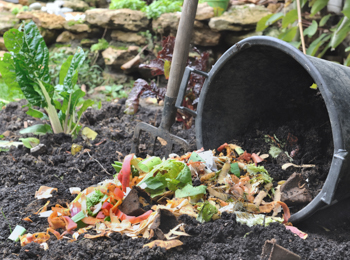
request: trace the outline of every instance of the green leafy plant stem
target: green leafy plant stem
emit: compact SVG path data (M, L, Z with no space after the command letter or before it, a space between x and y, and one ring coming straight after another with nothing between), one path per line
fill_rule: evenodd
M51 99L46 89L41 81L42 80L37 79L37 82L42 92L43 93L48 105L45 109L49 115L50 122L52 126L54 133L59 133L63 132L62 126L61 126L59 118L57 112L55 108L51 103Z

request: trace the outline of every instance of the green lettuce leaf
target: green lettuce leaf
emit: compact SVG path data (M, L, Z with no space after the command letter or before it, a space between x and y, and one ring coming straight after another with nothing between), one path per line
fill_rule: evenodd
M212 216L218 212L217 208L213 205L208 202L210 201L205 201L201 206L197 208L199 210L199 214L198 215L197 220L202 223L207 222L208 222L211 220Z
M187 184L184 188L176 190L175 193L175 197L178 198L187 197L191 197L196 196L200 194L206 194L206 192L207 186L202 185L194 187L190 184Z
M265 166L255 166L255 164L249 164L247 165L246 166L247 172L252 175L254 175L258 173L264 173L268 174L267 170L263 167Z

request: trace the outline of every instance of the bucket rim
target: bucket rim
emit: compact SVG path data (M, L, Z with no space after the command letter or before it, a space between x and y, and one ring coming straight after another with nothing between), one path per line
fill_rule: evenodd
M313 200L302 209L291 216L290 222L296 223L305 219L313 214L324 206L329 206L334 203L333 198L336 189L346 150L344 144L344 140L340 126L340 118L331 98L332 94L329 89L322 75L316 67L310 60L310 58L317 59L317 58L306 55L293 46L281 40L268 36L252 36L237 43L227 50L212 67L204 84L200 95L197 109L196 124L195 128L197 140L197 148L203 147L202 117L205 103L200 100L204 100L208 93L208 87L219 71L225 66L226 62L236 55L242 50L255 46L266 46L274 48L290 56L304 68L312 78L317 85L320 92L325 103L331 125L334 150L330 169L321 191Z

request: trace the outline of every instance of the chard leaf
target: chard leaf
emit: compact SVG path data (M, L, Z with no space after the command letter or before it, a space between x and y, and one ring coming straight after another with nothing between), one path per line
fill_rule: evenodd
M78 68L81 66L85 59L85 54L83 50L79 47L72 58L69 57L66 62L62 65L60 73L60 84L64 86L63 87L62 91L69 92L67 93L72 93L75 85L76 85L78 77ZM64 76L63 83L62 81L63 75Z
M94 104L94 101L89 99L84 101L82 106L78 112L78 117L80 118L82 116L83 112L85 112L88 108Z
M7 40L6 44L11 46L15 49L17 53L12 53L14 68L16 79L24 95L30 104L41 107L48 107L47 102L50 102L53 95L53 87L49 85L50 77L48 64L49 54L47 47L39 31L34 22L30 22L21 27L22 32L14 28L6 33L15 34L15 36L7 36L6 39ZM23 38L23 44L21 50L18 51L17 46L21 35ZM46 90L40 87L51 88ZM43 83L41 87L40 85L39 80ZM44 95L48 93L48 97Z
M70 55L64 63L62 64L59 76L59 84L62 85L64 84L64 80L68 72L68 70L70 66L71 62L73 58L73 55Z
M187 184L184 188L176 190L175 192L175 196L176 198L189 197L195 196L201 194L206 194L206 190L207 186L202 185L194 187L190 184Z
M6 85L8 86L10 91L6 91L6 93L1 93L1 97L6 99L7 100L12 101L14 96L19 95L23 95L19 85L16 79L16 71L14 61L11 54L9 53L4 53L4 55L0 60L0 72L4 80Z
M40 111L35 109L29 108L27 112L25 113L33 117L45 120L49 119L46 114Z
M16 29L11 29L5 33L4 36L5 45L8 51L15 53L18 53L21 49L23 45L23 32L20 31Z
M32 133L36 135L45 135L47 133L52 133L52 129L50 125L46 124L37 124L21 130L20 129L19 133L22 134Z
M200 211L198 215L197 220L202 223L207 222L208 222L211 220L212 216L218 212L217 208L208 201L206 201L199 207Z

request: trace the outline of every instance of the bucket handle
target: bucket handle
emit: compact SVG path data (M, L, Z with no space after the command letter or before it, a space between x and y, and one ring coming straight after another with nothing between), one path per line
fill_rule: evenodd
M191 73L196 73L203 76L207 78L209 77L208 73L198 70L195 69L190 67L186 67L181 83L179 93L178 91L178 95L175 106L176 108L184 111L195 117L197 116L197 112L194 111L186 107L182 106L182 102L184 98L188 83Z

